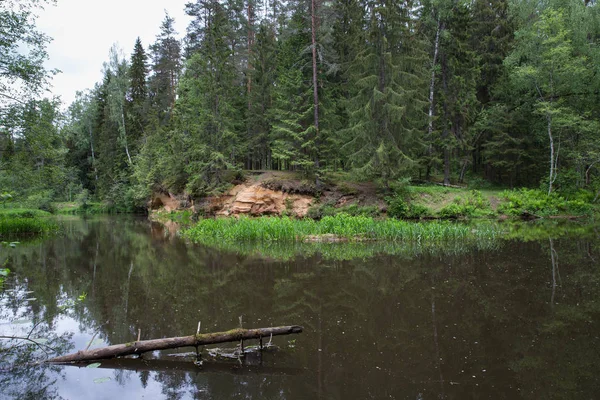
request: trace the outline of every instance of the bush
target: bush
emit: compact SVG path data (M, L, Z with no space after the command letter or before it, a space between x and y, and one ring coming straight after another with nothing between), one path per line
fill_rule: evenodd
M308 210L307 217L312 219L319 220L325 217L338 215L343 213L352 216L359 216L376 217L380 215L380 209L376 206L359 206L356 204L352 204L340 207L336 207L330 202L313 206Z
M416 219L421 218L428 216L431 216L432 214L431 210L427 207L423 205L415 204L410 204L408 213L407 218L412 218Z
M454 202L442 208L439 213L439 216L443 218L479 217L489 216L493 214L488 200L484 198L481 192L477 190L473 190L464 196L459 196L454 199Z
M53 193L50 191L44 191L28 196L26 201L26 205L30 208L38 209L52 213L56 212L56 209L53 203Z
M385 198L388 204L387 212L390 217L399 219L408 217L409 211L409 206L407 202L400 196L396 195L397 196Z
M394 197L398 197L405 200L409 199L412 193L412 190L410 184L412 179L408 178L401 178L390 184L390 187L394 193Z

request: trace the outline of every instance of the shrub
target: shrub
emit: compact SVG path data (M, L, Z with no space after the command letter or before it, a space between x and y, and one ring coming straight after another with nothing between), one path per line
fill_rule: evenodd
M43 191L30 196L29 195L26 201L26 205L30 208L38 209L52 213L56 211L55 207L52 202L53 202L53 193L50 191Z
M385 198L388 204L387 212L390 217L399 219L408 217L409 211L409 206L407 202L400 196L396 195L397 196Z
M416 219L432 215L432 213L430 209L424 205L414 204L411 203L409 207L409 212L408 210L407 218L412 218Z
M484 198L481 192L477 190L473 190L463 196L459 196L454 199L454 202L442 208L439 213L439 217L446 218L477 217L489 216L493 214L488 200Z
M342 213L353 216L364 216L375 217L380 215L380 209L376 206L359 206L356 204L352 204L339 207L336 207L330 202L313 206L308 210L307 217L312 219L319 220L328 216L334 216Z

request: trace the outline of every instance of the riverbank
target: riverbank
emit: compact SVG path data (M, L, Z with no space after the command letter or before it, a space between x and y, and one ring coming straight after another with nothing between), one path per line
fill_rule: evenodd
M248 174L244 181L232 186L222 194L203 198L193 199L186 195L160 192L154 193L149 203L149 213L152 218L172 220L189 219L189 215L179 216L183 211L197 218L246 215L251 216L285 216L318 220L324 217L344 214L377 218L386 217L415 220L444 219L494 219L585 218L599 213L600 207L594 201L593 192L583 190L568 196L555 193L550 195L540 190L522 188L515 189L445 186L431 182L418 184L407 181L398 181L386 188L379 187L373 182L358 182L347 180L344 176L332 175L324 179L319 189L310 181L295 173L270 171Z

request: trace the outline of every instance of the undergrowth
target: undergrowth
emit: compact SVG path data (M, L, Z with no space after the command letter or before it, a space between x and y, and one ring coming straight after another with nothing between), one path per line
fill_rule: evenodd
M540 190L530 189L518 189L520 190L506 191L501 193L506 202L500 205L498 211L508 215L517 216L528 213L538 216L549 216L562 214L581 215L591 214L594 210L594 206L582 199L578 199L568 200L556 193L548 194Z

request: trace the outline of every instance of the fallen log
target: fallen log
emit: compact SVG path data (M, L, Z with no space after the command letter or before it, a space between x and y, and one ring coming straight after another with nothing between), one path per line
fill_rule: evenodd
M199 334L188 336L139 341L122 344L112 345L107 347L82 351L62 356L52 358L46 361L52 363L59 363L89 361L119 357L130 355L138 355L151 351L171 349L185 347L196 347L205 345L229 342L235 342L243 340L267 338L271 336L285 335L299 333L303 332L303 327L299 326L283 326L281 327L275 327L252 329L243 329L241 328L223 332Z

